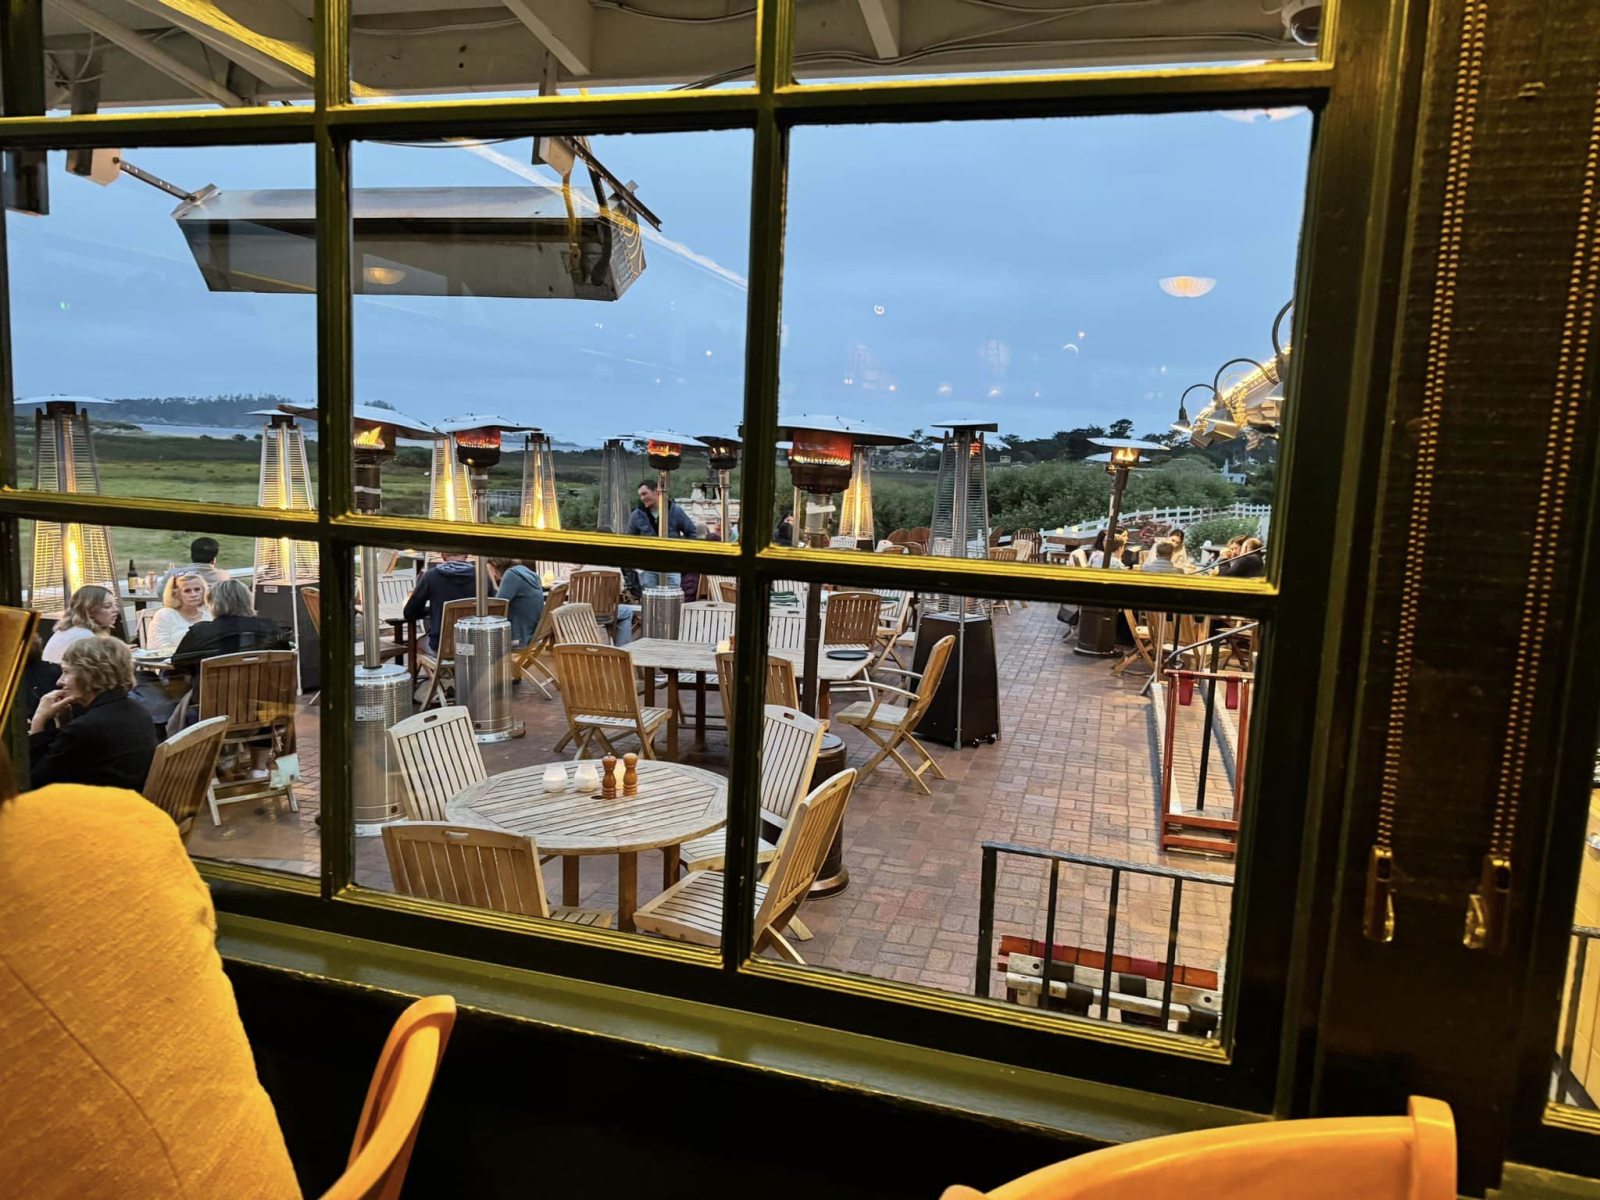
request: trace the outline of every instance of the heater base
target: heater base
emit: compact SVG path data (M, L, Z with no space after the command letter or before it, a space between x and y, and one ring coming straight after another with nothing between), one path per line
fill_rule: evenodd
M492 732L474 732L474 741L479 744L499 743L523 737L526 733L525 722L518 720L513 723L510 729Z

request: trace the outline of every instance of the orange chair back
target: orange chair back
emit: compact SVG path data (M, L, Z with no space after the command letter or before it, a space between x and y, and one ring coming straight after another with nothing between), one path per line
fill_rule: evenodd
M1130 1143L1086 1154L1025 1175L986 1194L989 1200L1124 1200L1128 1197L1182 1197L1186 1200L1331 1200L1456 1200L1456 1143L1452 1112L1443 1101L1413 1096L1406 1117L1361 1117L1286 1121L1198 1131ZM942 1200L973 1200L984 1195L964 1186L947 1189Z
M391 1031L371 1080L345 1172L324 1195L322 1200L398 1200L429 1094L455 1020L457 1006L452 996L435 996L416 1001L401 1014Z

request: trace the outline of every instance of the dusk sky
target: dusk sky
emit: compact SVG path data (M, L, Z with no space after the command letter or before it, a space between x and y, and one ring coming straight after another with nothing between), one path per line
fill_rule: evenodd
M1140 432L1166 428L1181 390L1237 355L1266 356L1272 317L1291 294L1312 121L1305 113L1253 124L1215 114L805 129L793 133L783 318L782 401L785 412L839 413L902 432L951 417L983 416L1024 437L1131 416ZM741 409L749 219L749 133L733 132L595 138L594 151L664 219L660 238L646 242L646 272L617 303L421 297L356 298L356 401L385 401L425 421L488 410L540 425L558 439L586 442L646 426L732 431ZM171 198L127 177L107 189L67 174L53 154L50 217L8 216L16 391L121 396L271 393L315 401L314 298L208 292L173 220ZM553 178L524 140L473 149L360 145L355 154L356 185L502 187ZM129 161L188 188L256 189L312 186L312 151L307 146L128 151ZM1157 281L1172 274L1215 277L1216 288L1199 300L1168 297Z

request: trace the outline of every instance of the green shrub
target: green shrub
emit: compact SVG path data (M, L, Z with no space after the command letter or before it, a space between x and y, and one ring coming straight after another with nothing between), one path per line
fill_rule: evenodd
M1216 517L1196 522L1185 531L1185 549L1195 555L1208 539L1214 546L1221 546L1236 537L1255 536L1259 529L1259 520L1255 518Z

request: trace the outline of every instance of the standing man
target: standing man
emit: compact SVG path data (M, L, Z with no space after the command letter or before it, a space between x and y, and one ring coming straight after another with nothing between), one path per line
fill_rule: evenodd
M641 482L638 488L639 507L630 514L628 532L633 535L659 537L658 512L659 496L656 482L647 479ZM667 520L669 537L698 538L698 530L692 520L676 502L669 502ZM640 587L647 588L663 585L661 572L640 571ZM665 575L664 585L682 588L682 575L676 572Z
M216 561L220 552L219 543L213 537L203 536L192 541L190 551L191 562L182 566L175 566L165 573L158 582L155 591L158 596L164 595L167 582L173 577L191 574L198 575L207 587L207 593L219 583L230 578L229 573L216 567Z

